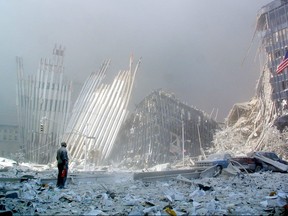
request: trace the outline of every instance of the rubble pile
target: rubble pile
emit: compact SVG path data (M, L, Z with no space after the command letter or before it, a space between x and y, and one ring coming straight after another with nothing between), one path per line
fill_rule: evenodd
M234 175L233 176L225 175L225 172L216 178L186 179L180 175L176 178L168 178L164 181L157 181L147 182L139 180L133 180L131 172L110 169L102 177L91 179L86 178L70 181L65 189L57 189L54 182L43 183L43 179L56 175L56 170L47 170L44 172L39 172L32 178L19 182L15 182L3 181L3 176L10 176L15 175L15 169L10 169L6 172L1 172L0 185L0 212L4 212L11 215L126 215L173 215L172 213L179 215L269 215L274 214L278 215L284 213L287 205L288 191L288 181L284 173L261 172L259 173Z
M281 133L272 125L276 117L273 103L271 99L271 87L269 81L270 72L264 69L257 84L256 92L256 96L248 102L244 103L235 104L231 110L226 120L226 126L223 130L216 132L213 140L214 146L208 151L213 152L230 152L239 155L246 154L253 151L274 151L282 157L287 159L288 155L286 143L288 136L287 132Z

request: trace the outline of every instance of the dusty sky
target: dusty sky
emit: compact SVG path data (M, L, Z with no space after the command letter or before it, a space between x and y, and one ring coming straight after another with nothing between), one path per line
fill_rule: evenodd
M65 73L68 78L82 83L92 71L97 71L103 61L109 57L112 61L108 74L113 78L119 70L128 68L130 54L133 53L136 60L142 57L142 63L137 75L130 107L134 108L137 103L154 90L161 88L168 92L174 93L180 100L196 107L210 114L214 108L219 110L217 120L222 121L227 115L234 103L248 101L254 95L256 83L260 73L256 55L259 42L255 39L249 52L248 51L255 29L257 12L263 6L272 1L269 0L176 0L48 0L0 0L0 102L0 124L16 124L16 56L23 57L25 74L31 74L36 72L41 57L51 57L54 44L61 44L66 47L65 64Z

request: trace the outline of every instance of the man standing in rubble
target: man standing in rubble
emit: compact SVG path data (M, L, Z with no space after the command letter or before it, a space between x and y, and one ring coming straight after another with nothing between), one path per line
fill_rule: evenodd
M62 142L61 144L61 148L58 149L56 159L57 159L58 171L58 175L57 184L56 186L61 189L64 188L67 176L68 170L68 164L69 162L67 148L66 150L67 145L66 142Z

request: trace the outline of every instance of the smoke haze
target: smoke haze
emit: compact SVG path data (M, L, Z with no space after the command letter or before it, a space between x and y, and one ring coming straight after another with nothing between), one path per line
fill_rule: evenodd
M266 0L253 1L249 0L234 1L228 0L215 1L207 0L156 0L135 1L131 0L87 0L83 1L69 0L27 0L23 1L11 0L1 0L0 5L1 48L0 53L0 124L16 124L16 56L23 57L25 74L36 73L40 57L50 57L55 44L66 46L64 66L67 79L72 80L79 84L84 81L91 72L97 71L103 61L107 58L111 58L111 66L108 70L109 76L113 78L119 70L127 69L129 65L129 58L132 52L136 61L142 56L142 62L135 81L134 90L132 94L131 109L153 90L161 88L167 92L174 93L180 100L211 114L213 109L219 111L217 120L223 121L234 103L248 101L254 94L260 68L259 63L255 61L259 40L254 40L249 53L248 51L255 29L257 12L263 6L272 1Z

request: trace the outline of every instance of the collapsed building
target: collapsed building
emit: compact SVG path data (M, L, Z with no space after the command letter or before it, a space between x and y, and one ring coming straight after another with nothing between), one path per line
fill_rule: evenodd
M260 63L260 74L256 89L255 96L248 102L235 104L229 113L226 120L226 128L216 134L213 141L215 145L214 151L232 151L235 153L246 153L259 150L274 151L283 157L288 159L287 148L287 141L288 135L284 133L280 134L274 126L275 119L287 112L288 86L288 68L277 73L277 68L288 49L288 0L275 0L260 9L257 15L257 23L255 31L260 37L261 43L259 55Z
M137 106L132 125L127 134L131 135L126 144L122 145L115 144L116 137L127 114L126 108L129 102L136 71L132 72L130 63L130 72L120 72L111 86L100 86L110 62L105 62L100 70L99 74L93 74L86 82L70 116L71 98L71 85L63 83L63 59L64 49L60 48L53 49L54 60L41 60L37 76L26 79L23 74L22 59L18 58L18 108L20 129L24 142L23 148L29 160L41 162L52 160L55 147L63 139L70 143L69 149L74 159L98 158L102 161L113 157L111 153L114 147L120 150L118 155L130 155L140 157L143 162L150 164L168 161L172 158L179 158L183 152L195 157L201 153L195 146L202 144L199 138L196 120L194 118L194 126L189 127L189 115L182 114L178 107L177 115L172 112L172 119L179 119L165 127L171 123L159 123L162 118L165 120L169 119L167 112L165 116L158 108L165 99L154 99L157 103L161 101L160 105L153 105L153 101L146 99ZM270 147L268 136L273 137L268 132L277 116L287 114L288 84L288 68L284 69L281 73L277 73L277 67L288 49L288 0L275 0L260 9L257 16L257 25L255 31L259 33L262 41L259 55L264 63L260 67L260 76L256 88L256 95L248 102L235 104L229 113L226 122L226 129L218 132L212 140L216 151L231 150L244 152L276 147ZM194 128L197 132L195 136L188 137L195 132L185 132ZM199 127L201 137L205 134ZM68 127L64 128L69 119ZM173 96L166 96L172 100ZM188 121L182 125L182 121ZM188 145L187 149L182 147Z
M141 61L140 59L134 68L133 61L133 57L131 56L128 70L120 71L112 83L113 84L101 84L105 77L110 60L106 60L102 65L97 73L92 73L87 79L82 88L82 89L75 102L72 99L72 82L65 81L64 74L64 48L55 46L52 59L41 59L39 65L36 75L24 75L23 59L17 56L17 106L18 114L20 139L23 144L20 151L24 153L26 160L37 163L47 163L55 161L55 150L59 148L59 144L64 141L68 142L68 147L71 161L86 160L88 156L97 159L97 163L102 163L109 155L121 125L128 113L127 108L130 98L136 73Z
M65 80L64 77L64 68L63 64L64 60L64 48L55 46L52 59L45 58L40 60L39 66L36 75L30 75L26 76L24 73L23 61L21 57L17 57L17 100L16 102L18 114L19 132L20 139L22 144L21 148L25 155L27 160L39 163L44 163L51 162L55 157L55 148L58 148L61 139L66 125L71 104L71 91L72 83Z
M137 105L132 117L129 118L130 123L123 129L122 133L127 133L126 139L118 140L118 144L115 148L113 156L114 159L118 157L120 161L124 158L128 158L133 160L133 165L150 167L155 164L178 161L184 159L187 155L191 158L201 155L205 155L205 150L211 146L211 142L216 129L220 129L218 123L203 112L195 108L189 106L181 102L172 94L167 93L162 90L156 90L146 97Z
M229 113L225 121L225 128L222 130L217 130L213 138L213 144L207 152L210 153L228 151L235 154L245 154L254 151L266 150L267 151L274 151L284 158L288 158L287 145L288 134L284 132L280 134L274 126L276 119L280 116L288 113L288 70L286 66L281 72L277 71L278 67L288 50L288 0L275 0L260 9L257 15L257 25L255 31L260 37L261 43L259 55L260 69L260 75L256 87L255 96L249 101L235 104ZM175 155L178 159L182 152L186 152L185 148L181 147L181 132L178 136L169 135L168 137L162 138L160 134L159 123L163 120L171 119L160 112L148 115L149 111L155 109L152 102L146 102L146 109L142 108L145 103L145 99L139 106L136 111L133 123L133 129L129 135L131 135L127 149L134 149L129 153L135 157L134 162L138 160L148 164L157 161L165 162L167 156L177 152ZM178 110L178 121L176 120L174 124L178 124L178 131L181 131L181 111ZM186 147L187 143L185 140L182 145ZM183 141L187 136L185 131ZM158 101L158 107L162 105ZM190 136L187 140L193 140ZM178 143L175 145L169 145L172 143ZM172 150L176 146L177 151ZM159 152L153 156L153 152ZM173 134L176 134L169 128ZM159 143L165 143L160 146ZM132 142L135 143L133 147ZM141 129L143 130L141 135Z
M55 46L52 59L41 59L36 76L31 75L26 78L23 71L23 62L21 58L17 58L17 66L18 84L17 99L20 133L23 144L22 148L28 161L40 163L47 163L55 160L55 151L58 147L60 142L67 141L71 162L85 162L85 168L88 162L97 165L104 164L109 159L133 157L140 157L140 163L148 165L172 161L185 156L196 157L202 154L211 144L214 132L218 128L218 124L201 111L182 103L172 95L161 90L153 92L140 103L133 114L133 124L128 127L129 137L124 144L115 142L121 127L128 115L127 107L129 103L136 74L138 70L141 60L134 66L132 55L130 58L129 69L120 71L111 84L102 84L111 60L104 61L98 72L91 73L85 82L75 102L71 101L72 84L64 80L64 48Z

